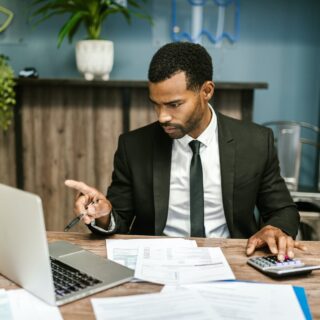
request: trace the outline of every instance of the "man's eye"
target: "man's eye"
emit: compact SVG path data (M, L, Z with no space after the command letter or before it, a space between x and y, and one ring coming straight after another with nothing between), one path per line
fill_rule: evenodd
M175 103L171 103L170 102L169 107L174 108L176 108L180 106L182 104L179 102Z

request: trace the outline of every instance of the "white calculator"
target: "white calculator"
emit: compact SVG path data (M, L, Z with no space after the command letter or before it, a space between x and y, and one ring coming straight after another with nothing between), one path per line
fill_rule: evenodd
M253 257L248 259L247 263L255 268L260 271L272 277L279 277L300 275L307 274L312 272L312 270L320 269L320 265L305 265L301 260L297 259L291 259L286 256L282 262L277 259L277 256L273 256Z

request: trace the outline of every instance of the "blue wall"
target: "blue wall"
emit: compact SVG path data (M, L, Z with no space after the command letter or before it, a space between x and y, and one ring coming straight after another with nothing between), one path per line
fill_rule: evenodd
M244 81L251 82L260 81L269 83L269 90L257 90L255 98L254 120L259 123L278 119L304 121L319 125L320 89L320 0L240 0L240 40L234 45L226 44L219 48L212 45L206 47L212 55L215 63L215 81ZM1 3L15 12L15 20L9 29L0 35L0 52L10 56L11 62L16 72L26 66L35 66L41 77L52 78L59 77L63 78L80 77L76 69L74 55L74 43L69 45L66 41L59 50L56 45L57 33L64 20L63 17L58 17L33 28L27 22L30 1L4 0ZM113 16L106 22L104 34L106 38L114 41L116 57L111 79L131 79L142 80L146 79L148 64L152 55L162 43L171 42L169 31L171 8L171 0L149 0L146 9L153 17L155 22L153 28L144 21L134 19L131 26L127 25L122 16ZM74 40L80 39L84 33Z

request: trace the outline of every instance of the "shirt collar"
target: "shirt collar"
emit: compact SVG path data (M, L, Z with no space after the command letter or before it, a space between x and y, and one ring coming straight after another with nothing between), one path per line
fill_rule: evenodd
M209 146L212 140L216 133L217 125L217 118L215 113L211 105L209 104L207 105L209 106L211 113L211 119L208 126L207 127L196 140L200 141L203 145L208 146ZM185 135L185 136L179 139L175 139L174 142L178 143L184 146L189 148L188 145L192 140L194 140L191 136L187 135Z

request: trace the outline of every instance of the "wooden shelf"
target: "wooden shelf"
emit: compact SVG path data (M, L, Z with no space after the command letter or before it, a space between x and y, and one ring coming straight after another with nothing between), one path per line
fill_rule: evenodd
M53 79L49 78L39 78L37 79L21 78L16 79L18 85L33 85L37 86L42 85L48 85L57 86L61 85L76 86L99 87L126 88L147 88L149 82L141 80L114 80L106 81L98 80L88 81L81 78L69 78L71 79L57 78ZM268 89L268 84L264 82L221 82L217 81L215 84L216 89L241 90L264 89Z

